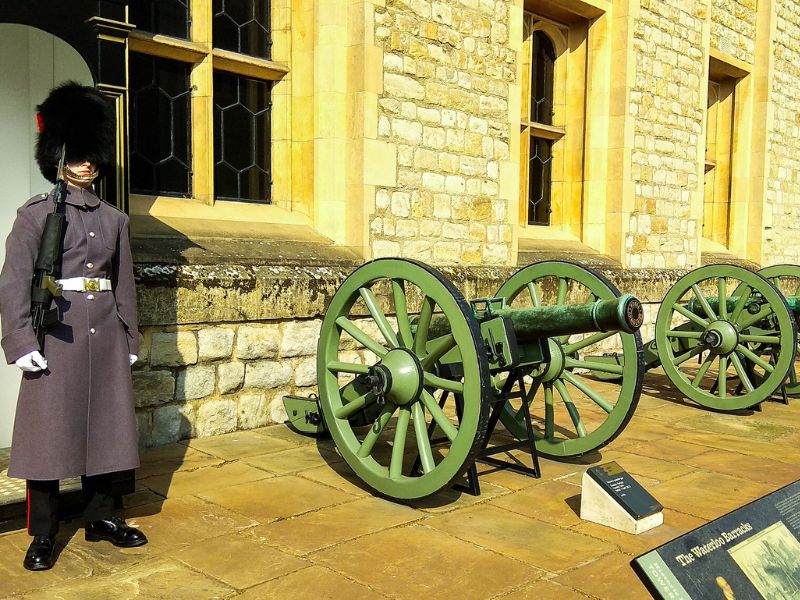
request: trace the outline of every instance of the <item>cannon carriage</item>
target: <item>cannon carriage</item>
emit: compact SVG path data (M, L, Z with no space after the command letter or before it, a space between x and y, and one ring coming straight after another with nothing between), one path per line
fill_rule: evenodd
M533 467L511 467L536 476L538 454L555 457L578 456L597 449L612 441L630 420L641 392L643 369L641 338L637 332L643 321L642 305L631 295L622 295L607 279L578 265L557 261L535 264L517 271L492 297L467 302L455 286L436 270L419 262L401 259L377 259L357 268L343 283L332 298L322 323L317 359L320 416L302 405L301 399L286 397L287 414L299 429L327 429L348 466L376 493L396 499L414 499L430 495L459 481L478 459L509 466L491 457L498 452L528 447L534 461ZM583 358L583 351L608 342L624 351L625 360L619 365L592 362ZM518 441L489 447L489 438L500 421ZM610 383L591 376L596 368L617 379ZM366 349L356 356L354 348Z
M732 411L755 407L780 390L785 396L800 393L795 367L797 343L796 320L800 315L800 297L797 293L800 282L800 267L789 265L768 267L756 273L734 265L707 265L691 271L672 286L661 303L655 325L655 338L645 345L644 354L645 370L661 367L672 384L690 400L713 410ZM592 358L594 362L623 363L624 356L612 353ZM594 376L614 378L599 369Z

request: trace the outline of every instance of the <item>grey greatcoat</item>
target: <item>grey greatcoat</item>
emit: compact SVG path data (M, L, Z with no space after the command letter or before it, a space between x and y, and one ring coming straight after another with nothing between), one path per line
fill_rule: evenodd
M6 256L0 277L0 320L2 324L2 347L8 364L39 348L49 364L45 371L23 373L16 413L9 470L12 477L36 480L52 480L135 469L139 465L131 373L128 354L138 354L138 324L127 215L98 198L90 189L85 190L69 185L66 200L66 229L61 278L98 277L112 280L113 291L86 292L66 291L55 302L59 310L60 323L49 331L41 350L33 331L30 315L30 288L33 268L46 216L54 207L52 194L35 196L21 207L6 243Z

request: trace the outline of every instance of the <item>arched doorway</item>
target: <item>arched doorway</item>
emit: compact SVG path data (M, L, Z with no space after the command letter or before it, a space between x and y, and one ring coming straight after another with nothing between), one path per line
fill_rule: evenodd
M3 134L0 146L0 179L3 183L4 200L0 205L0 240L5 240L11 228L17 208L32 195L49 191L53 185L42 177L34 159L34 148L36 137L35 106L42 101L53 86L67 80L73 80L89 85L94 84L89 65L74 48L56 36L31 26L8 23L0 23L0 84L0 121L3 125ZM0 448L9 447L20 376L20 371L13 365L7 365L3 359L0 363ZM0 263L5 259L5 248L3 243L0 247Z

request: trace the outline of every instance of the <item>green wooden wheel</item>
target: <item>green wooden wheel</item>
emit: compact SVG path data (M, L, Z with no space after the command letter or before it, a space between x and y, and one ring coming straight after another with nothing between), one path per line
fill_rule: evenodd
M757 272L770 281L785 297L796 296L800 296L800 265L786 264L781 264L763 268ZM795 359L796 357L795 366L789 370L788 380L785 384L785 390L788 395L796 396L800 394L800 382L798 382L797 367L797 361L798 355L796 352ZM797 344L800 345L800 339Z
M320 402L328 428L344 460L367 485L380 494L397 499L413 499L428 496L448 486L470 466L481 447L488 423L490 382L488 362L478 323L460 292L435 269L415 261L400 259L377 259L357 268L342 284L332 298L322 323L318 348L317 367ZM364 408L372 408L377 404L381 409L369 428L354 427L349 417ZM432 314L448 319L451 333L434 339L427 339ZM440 369L440 358L459 354L464 375L456 377ZM354 342L371 351L365 365L347 360ZM432 443L428 431L439 430L444 444ZM463 400L463 414L456 418L455 397ZM413 329L410 314L418 313ZM418 472L412 468L417 459L421 467Z
M768 398L783 382L793 365L796 346L796 326L785 300L776 287L760 275L734 265L708 265L692 271L676 282L664 298L657 317L655 337L660 361L667 377L687 397L701 405L718 410L736 410L751 407ZM687 351L676 351L675 339L692 340Z
M644 370L641 338L639 333L598 332L590 335L561 336L549 339L552 362L530 372L535 396L531 406L543 406L543 415L531 414L537 451L544 456L556 458L575 457L602 447L619 435L633 415L640 396ZM577 264L563 261L546 261L523 267L501 286L496 296L506 298L509 306L514 307L578 304L620 297L620 291L603 276ZM508 401L501 414L501 421L519 440L527 437L523 414L518 407ZM603 354L602 348L612 348L618 351L615 359L603 361L593 358L593 354Z

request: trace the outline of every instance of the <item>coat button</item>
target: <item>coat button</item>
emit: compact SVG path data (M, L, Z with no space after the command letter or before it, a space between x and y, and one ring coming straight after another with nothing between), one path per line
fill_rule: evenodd
M91 334L95 334L96 331L95 328L90 328L90 330L89 330Z
M94 300L95 298L96 297L92 294L88 294L87 297L88 300Z
M94 264L90 262L88 263L86 264L88 265L86 265L88 269L92 269L94 266Z
M90 231L88 235L90 236L88 237L94 238L95 236L95 232L91 231Z

